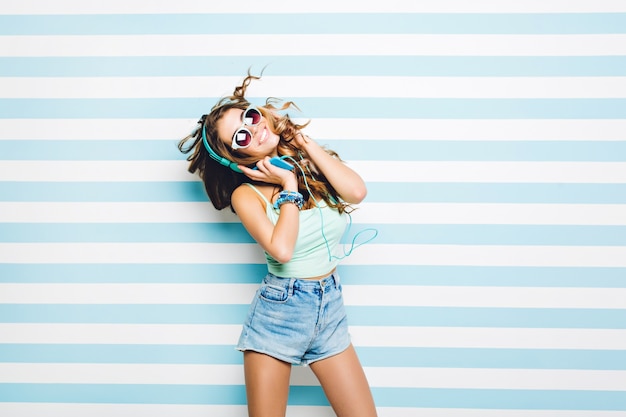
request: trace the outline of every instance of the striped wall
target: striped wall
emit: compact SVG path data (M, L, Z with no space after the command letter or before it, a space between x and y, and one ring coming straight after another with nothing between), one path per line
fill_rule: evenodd
M262 255L231 213L214 211L175 145L197 118L239 82L249 68L265 77L249 89L255 103L270 95L294 100L302 110L293 117L313 120L308 133L335 150L366 178L370 195L355 214L353 231L376 227L379 236L344 260L341 271L353 340L368 375L381 417L626 417L626 2L614 0L388 1L239 2L110 0L101 3L72 0L0 0L0 415L4 417L64 416L245 416L241 354L233 349L251 296L264 272ZM294 368L288 416L333 416L309 368Z

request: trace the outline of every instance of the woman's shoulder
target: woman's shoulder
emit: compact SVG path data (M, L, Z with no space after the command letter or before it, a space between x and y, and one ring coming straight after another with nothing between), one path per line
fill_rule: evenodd
M261 201L264 206L271 201L274 190L274 187L269 185L259 184L243 183L234 190L232 194L232 199L233 203L249 203L255 200Z

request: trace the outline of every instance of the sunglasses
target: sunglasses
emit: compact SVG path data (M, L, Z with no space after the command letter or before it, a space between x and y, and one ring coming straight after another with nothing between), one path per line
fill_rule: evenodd
M259 110L254 107L248 107L242 114L242 123L241 127L237 129L233 136L231 148L234 150L248 147L252 141L252 132L245 126L255 126L259 124L262 116Z

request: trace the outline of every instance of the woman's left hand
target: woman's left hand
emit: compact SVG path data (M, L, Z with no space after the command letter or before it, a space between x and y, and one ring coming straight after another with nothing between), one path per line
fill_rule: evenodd
M294 136L293 141L294 141L296 146L300 149L304 149L309 142L313 140L307 135L306 135L300 131Z

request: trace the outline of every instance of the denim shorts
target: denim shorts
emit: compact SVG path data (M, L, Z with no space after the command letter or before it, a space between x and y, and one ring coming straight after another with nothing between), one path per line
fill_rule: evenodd
M337 274L333 274L321 280L308 280L292 278L284 278L268 273L256 293L249 310L237 347L241 351L249 350L265 354L288 363L298 365L307 365L313 362L333 356L347 349L351 343L343 300L341 285Z

